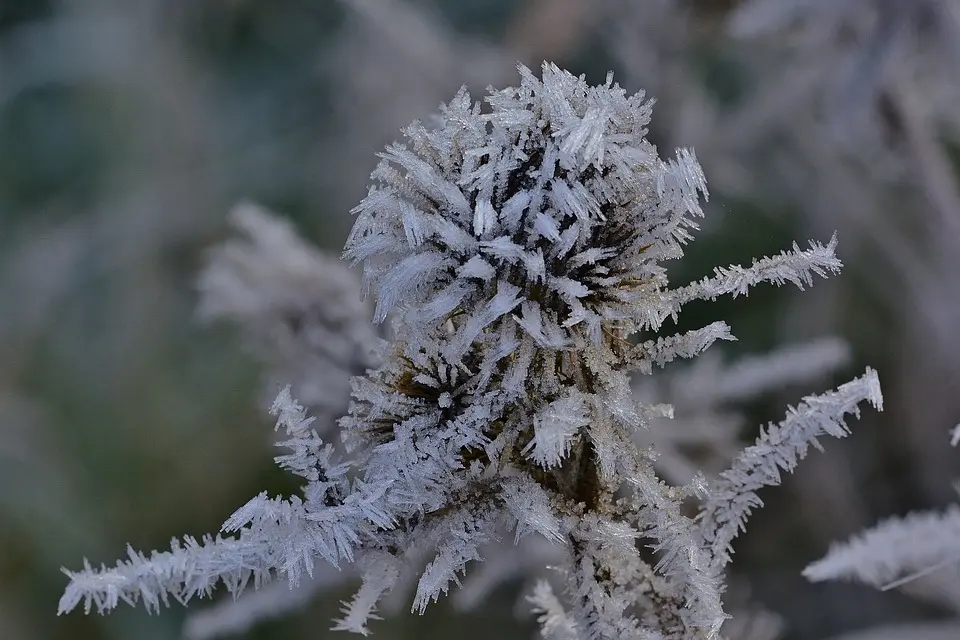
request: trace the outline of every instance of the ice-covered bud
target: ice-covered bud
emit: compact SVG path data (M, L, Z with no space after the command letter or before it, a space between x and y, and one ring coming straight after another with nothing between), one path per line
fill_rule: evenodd
M605 329L633 329L665 284L661 261L678 255L694 216L700 215L699 197L706 192L703 174L692 153L682 150L675 161L662 161L646 136L652 105L642 92L631 96L608 76L605 84L591 86L583 79L545 62L540 80L522 65L520 86L488 93L483 107L462 90L441 111L438 122L429 128L417 121L403 130L407 143L389 145L372 176L374 185L355 211L358 218L344 251L347 259L364 263L365 290L376 292L378 321L394 310L407 339L437 330L456 333L447 354L458 359L484 336L524 333L540 348L558 349L601 340Z

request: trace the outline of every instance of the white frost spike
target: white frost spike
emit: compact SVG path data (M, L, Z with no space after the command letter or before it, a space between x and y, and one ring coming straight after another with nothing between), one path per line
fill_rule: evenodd
M810 446L820 447L817 438L826 435L843 438L848 433L844 418L845 414L859 415L859 403L866 401L878 410L882 410L882 397L876 372L868 368L864 375L825 394L806 397L796 408L790 408L786 418L777 425L770 425L762 431L755 444L745 449L736 459L730 469L722 473L720 479L712 484L710 496L701 513L701 529L704 540L711 548L714 565L724 567L731 559L733 539L745 528L745 522L751 511L762 503L756 493L761 487L779 484L782 470L792 472L799 460L805 456Z
M562 298L569 302L581 298L588 296L591 292L590 288L584 284L568 278L552 278L548 285L554 290L558 292Z
M523 247L513 242L509 236L501 236L489 241L485 241L481 243L481 248L484 252L509 263L513 263L523 258L525 252Z
M435 168L401 145L393 144L388 147L386 152L380 155L386 160L395 162L411 173L431 196L447 204L456 213L461 215L469 212L470 208L466 198L462 192L442 176Z
M546 268L544 258L542 251L538 248L535 252L525 252L520 256L527 271L529 281L533 283L539 283L544 280L546 273Z
M430 323L445 316L457 308L465 298L474 291L474 287L461 281L456 281L445 289L441 291L431 300L423 305L415 314L411 314L411 320L420 323Z
M555 513L549 494L538 484L528 477L519 477L508 480L505 484L503 494L504 500L510 512L517 521L515 545L529 531L537 532L552 542L560 543L564 541L561 529L561 524Z
M473 228L474 233L478 238L490 232L495 228L497 219L497 214L489 199L484 199L477 202L474 208Z
M576 623L573 619L565 610L562 603L553 592L549 583L545 580L538 580L532 593L527 599L533 606L533 611L537 614L543 636L547 640L582 640Z
M566 181L556 179L551 182L551 202L561 214L581 220L588 220L592 212L600 213L596 202L589 193L579 183L573 186L569 185Z
M451 250L456 252L465 254L475 251L478 244L476 238L464 227L447 219L434 216L430 219L430 223L437 238Z
M738 265L716 268L714 277L707 278L677 290L676 301L681 304L694 299L713 300L721 295L746 295L752 287L761 282L771 282L779 286L786 282L790 282L802 290L813 283L813 275L824 277L829 273L837 273L843 264L835 255L837 239L835 234L826 246L811 240L809 249L803 251L794 243L792 250L781 252L778 256L755 260L751 267L745 268Z
M577 124L572 126L561 147L562 152L581 157L581 166L586 166L592 163L598 165L602 164L604 157L604 148L603 141L608 124L607 120L609 116L605 108L598 106L591 106Z
M557 222L552 216L542 212L538 212L535 217L534 222L534 228L537 233L550 241L555 242L560 239L560 234Z
M575 222L567 226L560 234L560 238L555 244L551 252L551 257L564 257L572 250L579 239L583 226L581 223ZM570 264L573 265L573 259Z
M489 281L495 276L496 272L493 266L479 256L474 256L459 268L458 275L462 278L477 278L485 281Z
M593 264L599 261L614 257L617 253L615 249L611 248L599 248L593 247L577 254L570 259L571 266L576 267L580 267L587 264Z
M362 586L349 603L344 603L342 610L344 617L336 622L332 630L343 630L367 636L371 631L365 626L369 620L375 618L376 605L382 596L396 585L399 580L401 565L398 559L388 553L372 553L361 561L362 577Z
M658 186L661 195L666 196L670 193L670 204L686 213L703 215L699 203L700 194L707 195L705 177L694 153L687 149L679 149L675 160L668 161L667 170Z
M498 292L483 309L468 318L463 328L454 340L447 347L447 355L454 361L458 360L469 348L474 341L485 328L500 317L507 314L520 303L519 288L501 280L498 284Z
M580 394L573 394L548 404L534 419L534 437L522 452L541 466L549 468L559 464L569 451L570 444L579 430L587 425L589 421L588 405Z
M560 349L568 346L568 335L554 323L544 318L540 306L532 302L523 302L521 306L521 316L513 316L517 323L541 348Z
M519 228L521 218L530 205L531 199L531 194L526 191L520 191L509 198L503 205L500 216L502 223L508 232L513 233Z
M736 339L730 332L730 328L725 322L719 321L700 329L690 331L681 335L661 338L643 343L638 350L643 355L636 363L637 368L641 373L650 374L654 365L662 367L677 358L693 358L699 355L718 340L735 341Z
M492 525L490 521L491 511L487 511L477 514L472 514L466 509L457 509L449 518L443 528L448 531L447 540L439 545L435 558L428 564L419 581L411 610L422 614L429 603L438 599L440 595L447 593L451 582L460 585L458 574L465 572L467 563L482 560L478 547L489 539L488 531Z
M400 208L404 230L407 240L411 248L417 248L423 243L425 232L425 225L423 221L423 215L415 206L408 202L404 201L399 201L396 205Z
M446 261L443 255L437 252L427 252L412 255L399 263L378 281L378 296L375 314L375 322L382 322L386 317L389 311L402 301L412 296L416 290L428 282L434 279L436 273L446 265Z

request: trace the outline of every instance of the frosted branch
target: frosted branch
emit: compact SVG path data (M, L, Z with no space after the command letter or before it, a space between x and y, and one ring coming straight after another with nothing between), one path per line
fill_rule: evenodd
M756 492L759 488L780 484L781 470L792 472L799 460L805 457L809 446L820 447L817 438L824 435L843 437L849 434L843 417L847 414L859 415L859 404L865 401L878 409L882 409L882 397L876 372L868 368L864 375L825 394L806 397L796 408L790 408L786 418L777 425L770 424L762 431L755 444L744 450L737 458L730 469L723 472L710 489L710 495L700 514L702 535L712 554L714 564L721 568L731 560L732 540L743 530L751 510L763 504Z

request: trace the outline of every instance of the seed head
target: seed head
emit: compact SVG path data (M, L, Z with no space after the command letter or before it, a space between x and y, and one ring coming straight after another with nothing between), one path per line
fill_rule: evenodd
M660 261L678 256L693 215L701 215L699 196L706 193L703 175L692 153L680 151L676 162L663 162L646 136L653 103L640 93L630 96L608 76L604 84L592 87L584 80L545 62L540 80L520 65L521 86L487 93L484 105L473 102L464 88L441 110L438 124L430 128L416 121L402 131L408 143L389 145L372 177L374 185L355 211L358 217L344 256L365 265L365 290L377 293L377 321L396 311L401 332L409 339L439 330L457 334L447 345L447 355L459 358L479 340L518 328L544 349L566 349L587 343L600 344L604 329L633 330L646 315L639 309L666 284Z

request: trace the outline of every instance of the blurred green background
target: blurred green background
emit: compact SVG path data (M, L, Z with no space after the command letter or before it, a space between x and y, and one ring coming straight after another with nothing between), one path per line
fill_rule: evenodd
M108 617L54 614L65 579L58 568L116 559L128 543L139 549L164 548L171 536L215 531L226 516L259 490L290 491L296 484L275 471L258 388L259 364L244 354L231 327L203 326L194 318L194 281L204 250L226 236L225 212L239 199L251 199L282 213L322 248L338 252L379 150L413 118L424 118L465 83L475 92L515 82L517 61L536 67L546 58L599 83L609 68L629 91L643 87L658 100L651 137L668 154L678 145L695 147L713 191L701 239L674 273L678 281L702 276L716 264L739 263L839 230L844 273L804 294L771 288L691 312L690 325L723 317L740 339L730 353L750 353L827 334L843 336L853 346L855 363L819 388L791 389L747 407L756 424L779 418L786 404L873 365L882 375L887 409L855 423L853 437L806 461L786 487L763 493L770 506L754 518L735 565L761 603L785 616L791 638L817 638L883 621L948 615L897 594L804 583L798 572L828 545L883 516L951 502L960 454L947 448L947 430L960 420L960 213L956 106L960 59L931 13L883 10L885 3L863 0L796 19L744 19L744 1L515 0L0 0L0 638L15 640L165 640L179 637L184 612L177 606L158 617L125 608ZM514 613L518 583L497 594L481 611L455 615L444 602L422 617L402 615L375 626L381 638L532 638L533 622ZM256 626L248 638L324 638L345 592L334 592L294 616ZM799 2L780 0L784 14Z

